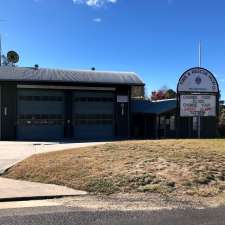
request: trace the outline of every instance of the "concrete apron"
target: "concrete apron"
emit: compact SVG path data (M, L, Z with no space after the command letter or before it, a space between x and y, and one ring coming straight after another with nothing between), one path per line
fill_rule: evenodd
M35 151L32 144L30 143L24 144L18 142L12 143L14 142L0 142L0 173L4 173L4 171L13 165L17 163L35 153Z
M15 201L32 200L36 200L47 199L63 197L76 196L82 196L87 194L88 193L84 191L80 191L65 187L56 185L46 184L31 182L16 180L4 178L0 178L0 202Z

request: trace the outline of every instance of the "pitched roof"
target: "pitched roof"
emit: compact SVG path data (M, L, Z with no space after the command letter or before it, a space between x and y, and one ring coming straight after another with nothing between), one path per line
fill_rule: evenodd
M111 84L115 84L138 85L144 85L143 81L138 77L136 73L130 72L110 72L98 71L66 70L52 69L38 68L38 69L26 67L0 67L0 81L22 81L26 82L31 81L54 82L60 82L83 83L88 83Z
M169 100L157 101L153 102L145 100L140 101L140 100L133 101L132 104L132 112L135 113L155 114L157 114L158 115L175 109L176 107L177 102L176 99L167 99Z

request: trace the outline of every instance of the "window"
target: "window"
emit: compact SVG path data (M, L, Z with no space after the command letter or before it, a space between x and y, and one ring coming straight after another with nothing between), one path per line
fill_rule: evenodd
M62 125L64 123L64 119L62 115L60 114L31 114L33 115L27 114L23 114L18 117L18 124L28 125L26 124L33 125L40 125L44 124L51 125L49 124L55 125L53 124L58 124Z
M164 123L166 123L165 116L161 116L160 119L160 129L164 129L166 124Z
M131 91L131 98L142 99L144 98L145 93L144 86L132 86Z
M20 96L19 99L21 101L56 101L60 102L63 101L63 97L59 96Z
M170 119L170 130L174 131L175 129L175 116L171 116Z
M113 98L107 97L109 98L105 97L75 97L74 100L76 102L113 102L114 100Z
M166 125L170 125L170 119L168 117L166 120Z
M112 124L113 120L113 115L111 114L75 114L74 117L73 122L74 120L74 125L88 124L88 125L105 124Z

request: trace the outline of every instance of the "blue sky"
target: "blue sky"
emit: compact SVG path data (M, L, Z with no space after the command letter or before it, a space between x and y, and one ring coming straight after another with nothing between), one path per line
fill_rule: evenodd
M203 50L203 66L212 71L218 79L223 99L225 98L225 1L221 0L18 0L1 0L0 21L0 31L3 37L3 49L5 53L9 50L13 49L19 52L21 58L19 66L31 66L38 64L43 67L74 69L88 69L94 66L99 70L135 71L146 83L148 93L165 85L170 88L176 88L177 81L183 72L189 68L198 65L198 41L202 40Z

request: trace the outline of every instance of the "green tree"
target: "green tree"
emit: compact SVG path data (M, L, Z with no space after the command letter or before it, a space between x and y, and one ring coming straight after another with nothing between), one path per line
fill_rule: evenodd
M223 105L220 106L219 122L219 131L221 136L225 137L225 106Z
M175 91L171 89L168 89L165 93L165 99L171 99L176 98L177 95Z

